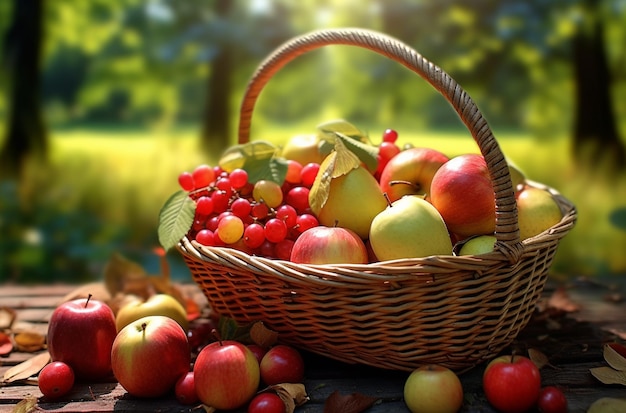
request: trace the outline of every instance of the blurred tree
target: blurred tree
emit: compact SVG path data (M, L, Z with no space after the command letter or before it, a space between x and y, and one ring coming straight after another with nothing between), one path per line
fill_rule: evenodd
M42 113L40 90L41 81L40 76L40 69L43 31L42 24L44 9L43 0L14 0L12 20L4 40L4 56L8 71L11 86L8 122L4 145L0 151L0 163L4 173L13 176L20 176L25 163L30 156L46 157L48 148L48 139Z

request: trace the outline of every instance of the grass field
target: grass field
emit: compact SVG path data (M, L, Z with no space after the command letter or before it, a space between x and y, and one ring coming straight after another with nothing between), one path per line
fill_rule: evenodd
M218 157L209 158L198 148L197 131L192 129L153 132L121 130L76 129L53 132L50 167L33 169L29 185L21 188L23 194L36 192L45 202L54 204L67 215L78 214L91 216L102 224L89 242L107 242L112 233L118 234L117 242L124 242L124 248L149 250L157 244L156 231L159 210L169 195L178 189L177 177L180 172L192 169L200 163L214 163ZM610 222L612 211L626 206L626 189L626 176L603 178L601 173L583 173L570 161L568 143L564 138L541 142L519 133L494 131L505 155L525 172L528 178L552 186L574 202L579 211L579 220L576 227L561 244L553 267L555 274L582 275L626 273L626 255L621 251L626 242L626 231ZM436 148L451 156L462 153L477 151L477 147L469 135L462 131L410 133L400 131L400 144L408 143ZM282 143L294 132L310 132L289 126L282 129L265 130L262 138Z

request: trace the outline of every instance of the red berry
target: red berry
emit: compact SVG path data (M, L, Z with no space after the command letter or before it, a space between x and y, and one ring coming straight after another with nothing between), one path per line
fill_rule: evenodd
M274 393L265 392L267 393L261 393L257 395L253 398L249 404L248 409L248 413L286 413L286 408L284 403L279 396Z
M286 238L288 231L286 223L282 220L278 218L270 218L265 224L265 238L272 243L276 243Z
M293 206L300 214L309 207L309 195L310 191L309 188L302 186L298 186L289 190L286 196L285 200L287 204Z
M395 143L398 138L398 132L392 129L386 129L383 134L382 138L383 142Z
M291 254L295 241L287 238L286 238L276 243L275 248L275 255L277 259L288 261L290 260Z
M194 372L190 371L179 379L178 380L175 385L175 396L178 402L182 404L188 405L192 405L198 403L199 401L195 388Z
M305 213L297 217L297 229L300 234L308 229L318 226L319 222L315 216L310 214Z
M276 218L283 220L288 228L291 228L295 226L297 222L297 214L296 210L293 206L289 205L281 205L276 211Z
M285 178L285 182L296 185L301 183L301 171L303 167L300 163L294 160L287 160L287 172Z
M240 189L248 184L248 174L245 170L237 168L232 171L229 176L230 181L232 188L236 189Z
M180 174L178 178L178 182L181 188L186 191L191 191L196 188L195 187L195 183L192 174L188 172L184 172Z
M39 388L43 395L50 398L57 398L66 395L72 388L74 384L74 373L70 366L60 361L56 361L48 364L43 368L39 374L38 383Z
M265 236L264 229L262 225L258 223L252 223L245 228L243 236L243 240L246 246L253 249L257 248L261 246L265 240Z
M210 166L206 165L200 165L194 170L192 174L195 185L195 188L202 188L210 185L215 179L215 172Z
M196 241L201 244L205 246L213 246L215 243L215 239L213 231L212 231L208 229L204 229L197 232L196 237Z
M380 158L383 162L387 162L395 156L401 152L401 150L398 146L393 143L389 142L382 142L379 146L379 152Z
M319 171L320 165L316 163L310 163L302 167L301 174L301 184L309 189L313 184Z
M208 196L202 196L197 199L196 204L196 213L199 215L209 216L213 211L214 209L214 204L212 198Z
M539 412L544 413L567 413L568 409L568 403L563 393L559 388L552 386L548 386L543 388L540 392L538 402L537 400L537 405Z

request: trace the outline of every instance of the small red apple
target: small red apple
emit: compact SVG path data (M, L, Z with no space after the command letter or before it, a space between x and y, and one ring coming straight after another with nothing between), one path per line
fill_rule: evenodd
M432 179L438 169L450 159L446 155L434 149L419 147L412 147L401 152L389 160L382 172L380 178L380 184L382 191L388 195L390 202L395 201L405 195L425 195L430 193L430 188Z
M473 235L492 234L495 229L495 199L493 187L485 160L480 154L465 154L453 158L439 168L432 179L429 200L441 214L450 232L455 234L463 239Z
M192 405L198 403L199 399L196 392L194 376L193 371L189 371L187 374L179 378L176 383L174 389L176 398L179 403L187 405Z
M268 392L264 392L257 395L252 399L248 406L247 413L286 413L286 408L285 404L282 400L277 394Z
M206 346L200 351L193 368L196 391L201 402L218 410L231 410L239 408L251 400L258 389L260 379L259 364L251 350L244 344L234 341L227 340L214 342Z
M451 370L445 367L438 365L424 365L413 371L406 380L404 388L404 400L411 413L455 413L459 411L462 406L464 395L462 385L457 375Z
M483 375L483 388L489 402L498 410L505 413L523 413L535 405L538 399L541 386L541 378L539 370L529 358L517 355L505 355L492 360L487 366Z
M253 344L249 344L248 347L253 353L260 365L260 363L264 355L266 354L267 350L260 346L261 345Z
M111 355L111 360L114 376L129 394L138 397L161 397L173 389L177 381L189 371L191 355L185 331L177 321L165 316L147 316L132 322L120 330L113 344Z
M558 388L553 386L548 386L541 389L537 403L538 410L542 413L567 413L568 409L568 403L566 398L562 391Z
M290 261L297 263L316 264L339 264L343 263L352 264L366 264L368 261L368 253L365 245L362 239L354 232L346 228L336 227L316 226L305 231L296 239L291 252Z
M111 348L117 333L115 325L115 317L111 309L104 302L88 298L82 298L60 304L53 312L49 323L47 336L48 348L52 361L62 361L71 367L77 379L98 380L111 375Z
M268 385L273 385L283 383L301 383L304 377L304 362L302 357L298 350L290 346L284 345L276 345L267 351L260 364L260 372L262 381Z
M40 372L38 378L38 386L43 395L52 399L61 397L67 394L73 387L75 378L74 373L70 366L65 363L58 361L47 364Z

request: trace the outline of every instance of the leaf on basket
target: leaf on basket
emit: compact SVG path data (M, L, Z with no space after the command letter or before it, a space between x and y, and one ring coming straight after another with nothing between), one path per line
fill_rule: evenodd
M371 144L366 135L355 126L348 122L340 119L323 123L317 127L321 134L323 146L320 152L328 154L331 150L325 151L325 146L336 147L338 140L362 162L368 170L375 171L378 164L378 158L379 148Z
M6 384L15 382L27 379L34 375L38 374L41 370L50 360L50 354L46 351L45 351L30 358L21 363L14 366L5 372L2 382Z
M575 312L580 310L580 306L576 303L571 300L569 294L565 290L565 288L561 287L554 291L554 292L549 299L548 303L548 307L554 309L569 313Z
M607 397L604 397L597 400L588 408L587 413L623 413L626 409L626 399L611 398Z
M250 330L250 337L253 342L264 348L268 348L273 345L278 341L278 333L266 327L263 322L259 321L252 324Z
M257 140L255 141L228 147L222 154L218 162L221 169L228 172L238 168L244 168L248 162L256 160L264 160L271 159L277 153L278 149L275 145L269 142L261 140Z
M0 329L10 329L15 321L17 315L16 311L8 307L0 307Z
M13 349L13 344L9 335L1 331L0 332L0 356L5 356L9 354L10 354Z
M34 411L38 401L36 397L32 396L23 399L16 404L13 408L12 413L30 413Z
M195 212L196 204L188 195L186 191L179 190L172 195L165 203L161 209L159 215L158 238L161 245L166 251L175 246L187 233L192 226Z
M45 348L45 343L46 339L44 335L34 331L24 331L19 333L14 336L14 340L18 351L29 352L34 352L39 351Z
M297 407L305 403L309 400L304 384L298 383L283 383L281 384L273 385L268 388L272 389L279 396L285 405L285 413L293 413Z
M337 119L335 120L327 121L317 125L317 129L325 135L327 139L333 140L335 136L335 133L339 133L351 138L361 141L365 143L366 142L365 135L361 130L351 123L343 119Z
M626 387L626 372L616 370L610 367L602 366L603 367L591 368L590 370L591 374L597 379L604 384L619 384Z
M250 335L251 325L240 326L236 321L228 317L221 316L218 321L218 329L219 335L221 340L233 340L238 341L244 343L251 343Z
M324 406L324 413L359 413L364 411L373 406L378 399L373 397L364 395L360 393L354 393L347 395L343 395L336 391L335 390L327 399Z
M603 355L605 360L613 369L618 370L623 372L626 371L626 358L612 347L612 346L608 344L604 346Z

